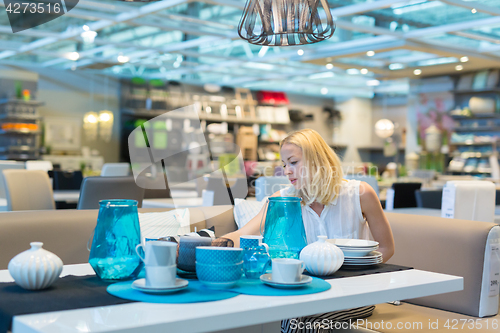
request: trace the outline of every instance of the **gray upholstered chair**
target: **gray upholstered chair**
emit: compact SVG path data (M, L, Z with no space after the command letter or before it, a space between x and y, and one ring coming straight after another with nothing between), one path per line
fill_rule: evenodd
M88 177L83 180L80 191L80 195L77 209L99 209L99 200L114 199L130 199L138 201L138 208L142 207L142 203L144 196L144 189L138 186L135 182L133 177Z
M2 177L6 187L7 210L10 211L33 210L40 210L55 209L55 204L53 196L52 185L46 171L40 170L21 170L9 169L3 171Z
M101 176L104 177L129 176L130 172L130 164L128 163L105 163L102 168L101 172Z

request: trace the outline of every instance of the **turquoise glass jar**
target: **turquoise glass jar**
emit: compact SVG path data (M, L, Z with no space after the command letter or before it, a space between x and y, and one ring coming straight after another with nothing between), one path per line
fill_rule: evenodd
M268 205L263 234L264 240L262 241L269 246L269 254L272 259L279 258L290 258L299 259L300 252L307 244L307 240L302 218L301 202L301 198L293 197L270 197L268 200ZM263 228L261 224L261 233Z
M143 264L135 250L136 246L141 243L140 225L138 217L137 204L137 200L101 200L96 227L94 233L92 245L89 257L89 262L95 272L101 279L110 280L120 280L136 277L142 268Z

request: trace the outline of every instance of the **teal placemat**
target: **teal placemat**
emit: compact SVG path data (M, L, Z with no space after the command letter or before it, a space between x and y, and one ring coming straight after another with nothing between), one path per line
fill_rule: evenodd
M309 284L298 288L290 289L282 289L269 286L261 282L259 279L255 280L242 277L236 286L228 290L239 293L248 295L267 296L293 296L310 294L319 293L330 289L332 285L320 278L312 277L313 281Z
M131 288L133 281L122 282L113 284L107 287L107 292L112 295L120 298L129 300L153 303L191 303L215 301L227 299L238 296L238 292L233 292L226 290L214 290L206 288L198 280L189 280L189 284L187 288L174 293L161 295L147 294Z

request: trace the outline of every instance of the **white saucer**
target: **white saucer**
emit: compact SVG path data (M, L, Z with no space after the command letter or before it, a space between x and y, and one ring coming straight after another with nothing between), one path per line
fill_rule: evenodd
M152 287L146 286L146 282L144 278L143 279L139 279L134 281L132 284L132 289L138 290L145 293L156 294L163 294L176 292L185 288L187 288L189 282L188 281L183 279L177 278L175 282L175 285L171 287L161 288Z
M301 280L298 282L292 282L288 283L282 282L278 282L272 281L272 274L270 273L268 274L264 274L260 276L260 279L263 283L272 287L279 288L287 289L292 288L296 288L301 287L308 284L312 282L312 280L313 280L311 276L303 275L301 276Z

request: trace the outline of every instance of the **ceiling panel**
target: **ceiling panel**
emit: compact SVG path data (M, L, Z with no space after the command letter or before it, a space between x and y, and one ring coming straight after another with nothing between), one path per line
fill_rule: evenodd
M500 66L500 1L494 0L469 1L465 0L376 0L328 0L337 23L337 30L332 38L321 43L292 47L263 47L249 44L239 38L236 30L245 4L245 0L209 0L199 1L169 0L140 3L109 0L80 0L78 6L62 17L37 27L15 34L11 32L5 9L0 2L0 64L17 64L69 70L82 70L122 77L141 75L145 77L177 80L194 84L213 83L262 89L281 89L314 95L339 96L372 96L374 91L373 80L380 79L387 91L402 91L389 86L400 87L399 77L411 76L414 68L427 67L421 75L454 74L454 65L465 55L469 61L463 64L464 70ZM85 25L98 34L93 43L84 42L81 34Z

